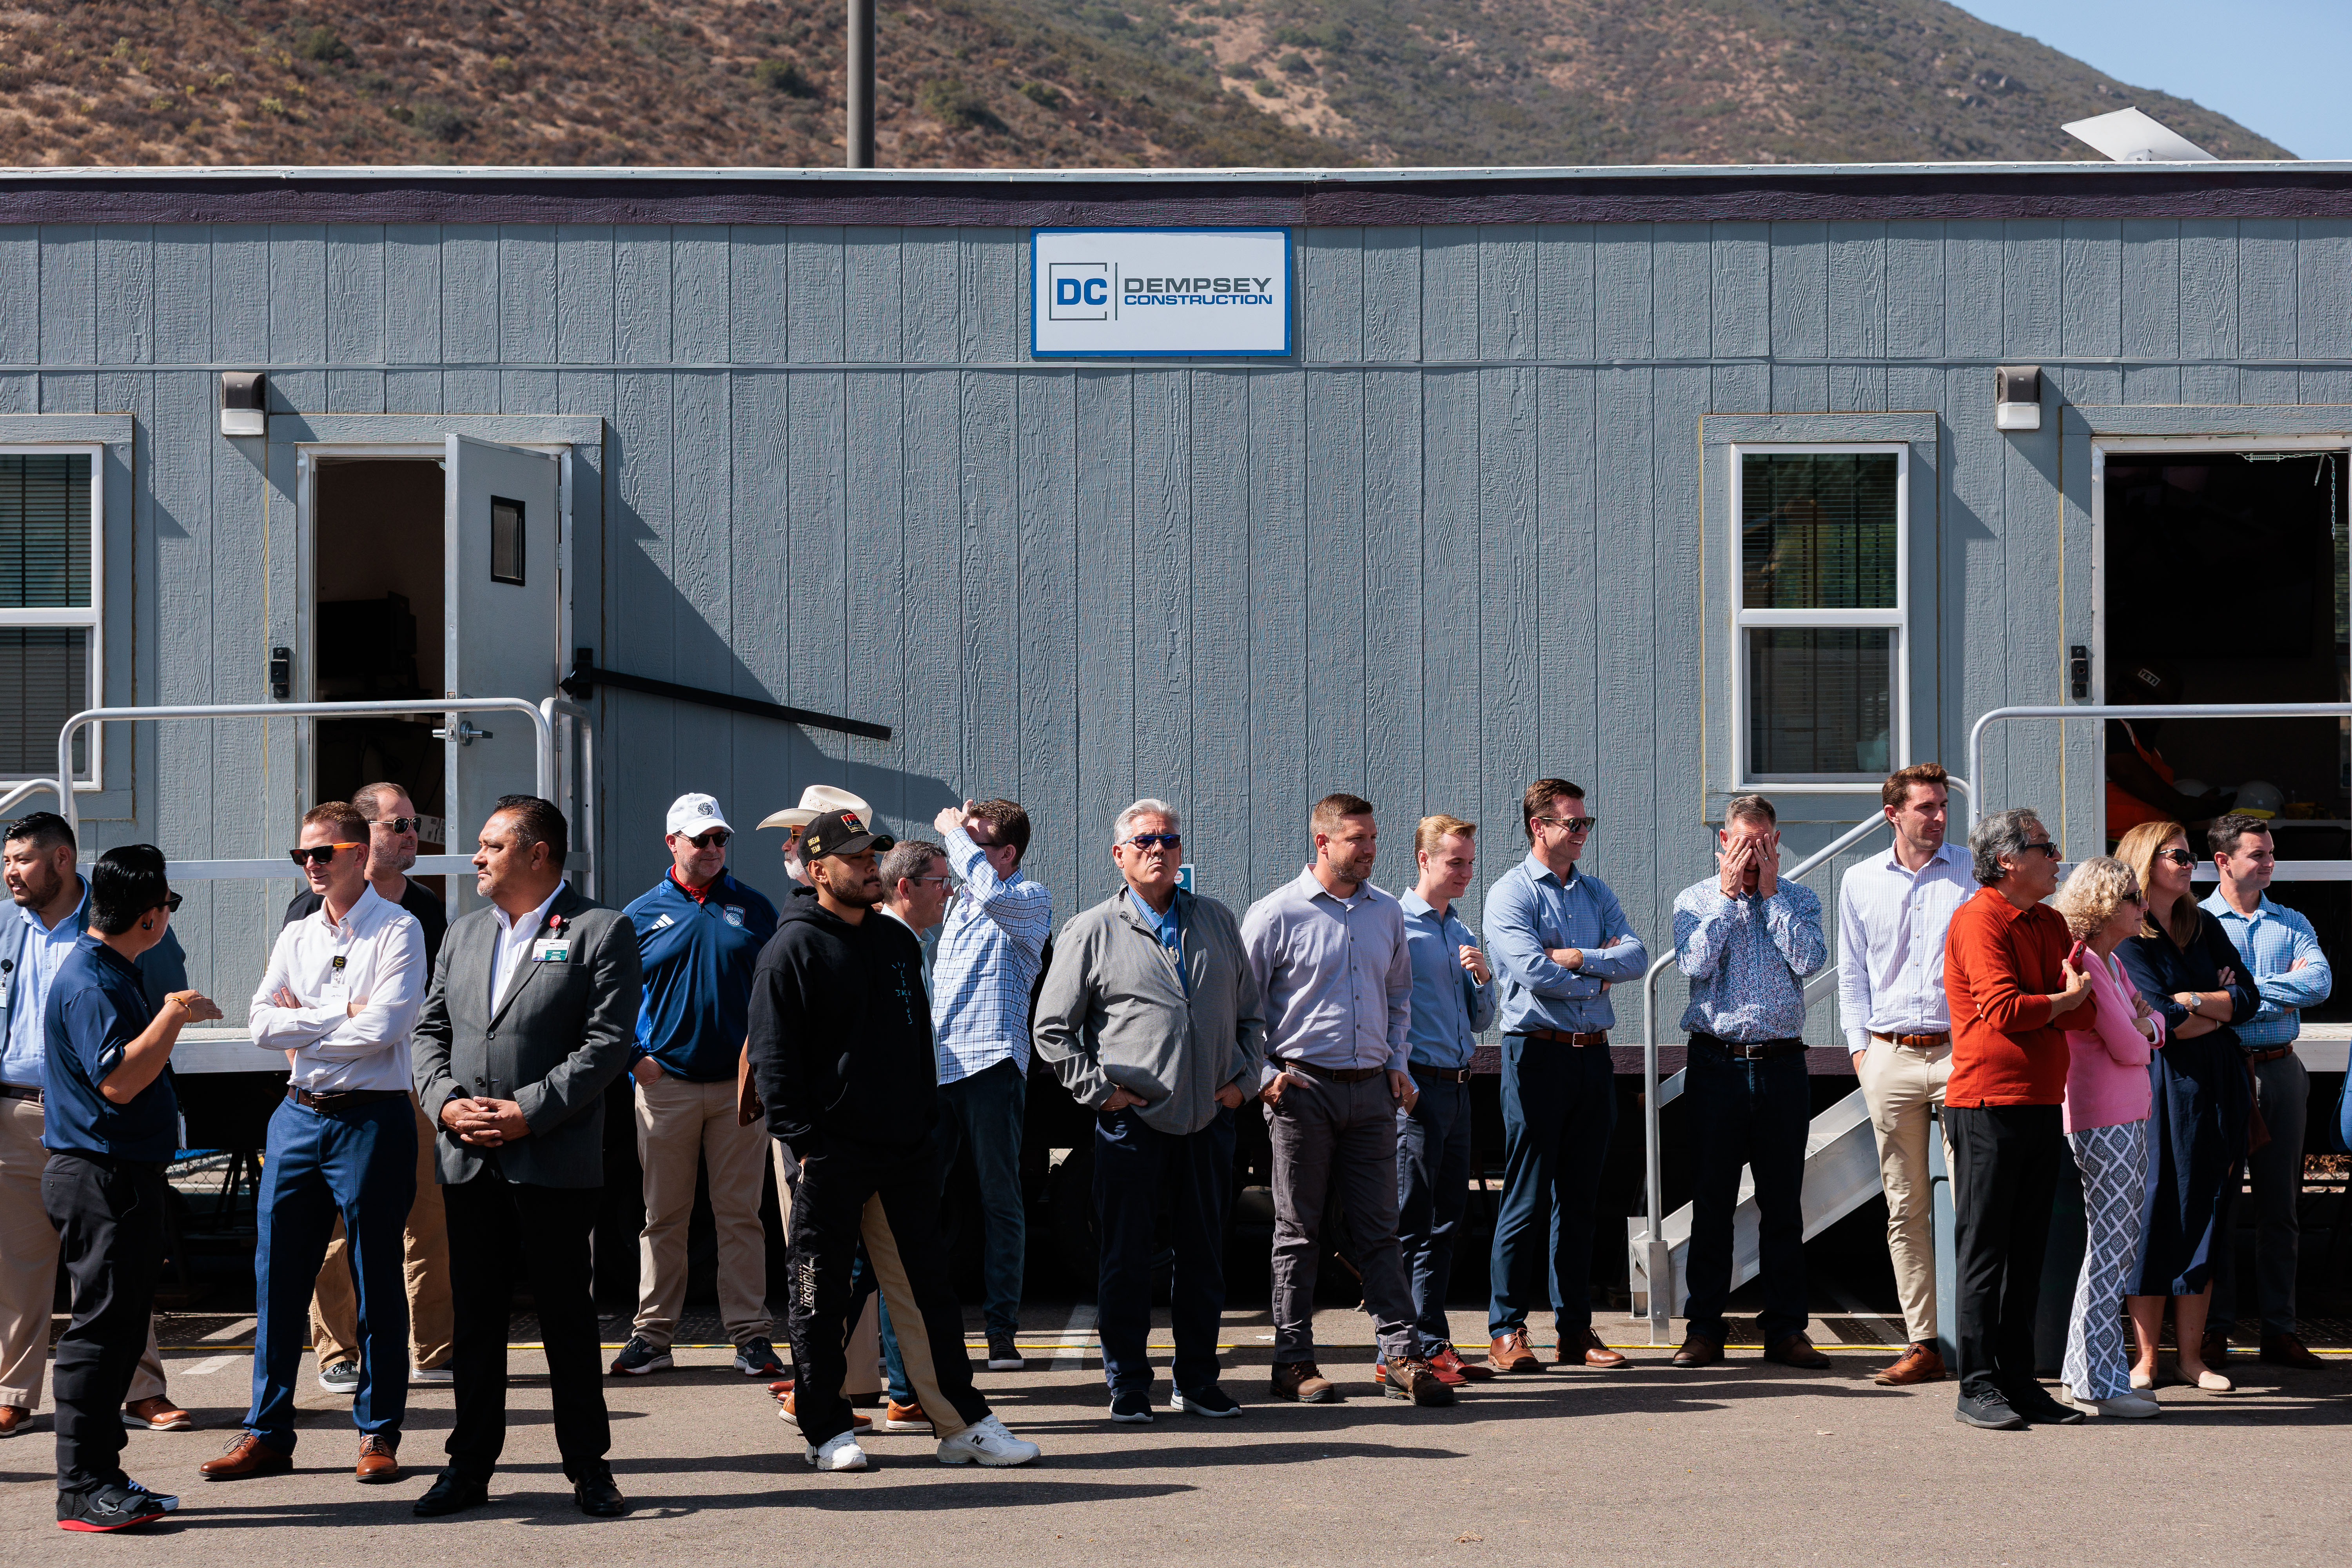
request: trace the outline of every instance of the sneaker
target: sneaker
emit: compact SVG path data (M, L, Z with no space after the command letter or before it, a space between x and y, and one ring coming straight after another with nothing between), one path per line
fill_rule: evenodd
M773 1378L782 1373L783 1366L771 1341L761 1337L752 1337L737 1347L732 1364L735 1371L746 1376Z
M934 1431L933 1424L917 1401L901 1404L894 1398L887 1401L881 1427L887 1431L930 1433Z
M1190 1391L1179 1389L1175 1391L1171 1406L1172 1410L1209 1418L1237 1418L1242 1413L1241 1407L1215 1382Z
M2155 1417L2161 1412L2161 1405L2148 1395L2131 1391L2104 1399L2089 1399L2062 1386L2060 1398L2087 1417L2105 1417L2137 1419Z
M362 1383L362 1372L358 1363L354 1361L328 1363L320 1367L316 1376L317 1384L322 1391L349 1397L357 1394Z
M936 1458L941 1465L975 1464L990 1468L1010 1468L1027 1464L1041 1457L1039 1447L1012 1435L992 1414L940 1443Z
M1401 1358L1389 1367L1381 1384L1381 1392L1388 1397L1409 1401L1416 1406L1431 1407L1451 1405L1455 1402L1452 1388L1442 1381L1427 1361L1418 1356Z
M1010 1333L988 1335L988 1358L985 1369L993 1372L1018 1372L1025 1369L1025 1360Z
M781 1406L778 1412L779 1419L797 1428L798 1425L793 1393L788 1385L786 1391L777 1396ZM852 1436L869 1435L875 1425L872 1418L852 1412Z
M1113 1392L1108 1413L1112 1421L1123 1424L1151 1424L1154 1420L1148 1389L1131 1389Z
M870 1468L867 1457L858 1444L856 1432L844 1432L818 1446L808 1446L804 1455L810 1465L821 1472L865 1471Z
M450 1385L454 1384L454 1369L446 1364L441 1366L427 1368L412 1367L410 1381L412 1386Z
M165 1512L175 1511L180 1505L181 1500L177 1495L156 1493L135 1480L126 1479L124 1485L130 1491L152 1498Z
M1956 1407L1956 1421L1986 1430L2025 1430L2028 1425L2000 1392L1996 1391L1979 1396L1961 1393Z
M58 1495L58 1523L61 1530L86 1532L109 1532L131 1528L163 1518L168 1510L155 1495L131 1486L110 1483L86 1491L60 1491Z
M633 1335L610 1364L610 1372L616 1374L639 1375L673 1369L675 1363L668 1348L656 1348L641 1336Z
M2054 1399L2038 1382L2021 1382L2007 1391L2008 1403L2014 1412L2030 1423L2052 1425L2077 1425L2088 1418L2084 1411Z

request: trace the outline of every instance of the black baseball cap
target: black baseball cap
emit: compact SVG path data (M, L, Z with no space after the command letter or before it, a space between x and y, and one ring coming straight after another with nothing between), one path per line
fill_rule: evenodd
M859 854L870 849L885 853L896 846L893 837L870 832L856 813L845 809L821 813L803 829L803 854L809 859Z

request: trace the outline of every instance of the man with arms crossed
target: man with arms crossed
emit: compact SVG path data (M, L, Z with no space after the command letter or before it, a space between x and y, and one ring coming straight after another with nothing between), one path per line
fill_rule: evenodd
M1485 904L1487 936L1501 984L1502 1105L1506 1138L1504 1190L1490 1258L1489 1365L1505 1373L1540 1370L1525 1331L1528 1315L1548 1294L1557 1325L1554 1363L1620 1370L1627 1358L1604 1345L1591 1325L1590 1273L1600 1184L1617 1112L1615 1080L1607 1032L1615 1023L1609 985L1644 974L1649 957L1608 885L1578 867L1595 823L1580 786L1563 778L1531 783L1522 796L1522 820L1530 852L1498 879Z
M1237 1417L1241 1409L1219 1386L1217 1341L1223 1300L1223 1233L1234 1158L1236 1110L1258 1081L1264 1027L1239 927L1226 906L1180 889L1181 821L1173 805L1147 798L1127 807L1114 822L1112 855L1125 885L1108 900L1076 916L1064 930L1037 1007L1035 1048L1076 1100L1096 1113L1094 1192L1101 1240L1097 1301L1111 1419L1127 1424L1151 1423L1152 1371L1147 1350L1156 1219L1166 1201L1176 1255L1171 1286L1173 1410L1215 1418Z
M1849 868L1840 888L1838 994L1842 1022L1872 1121L1888 1215L1888 1242L1909 1343L1902 1355L1874 1375L1879 1384L1902 1385L1942 1380L1948 1374L1938 1349L1928 1144L1935 1110L1943 1104L1950 1056L1949 1013L1944 981L1945 937L1952 915L1976 890L1968 855L1945 842L1948 798L1944 768L1930 762L1897 771L1884 783L1881 807L1895 834L1889 851Z

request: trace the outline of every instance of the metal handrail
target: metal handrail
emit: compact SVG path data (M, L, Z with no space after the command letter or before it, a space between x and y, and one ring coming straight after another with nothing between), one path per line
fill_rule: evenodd
M2290 702L2232 704L2085 704L2003 707L1987 711L1971 725L1968 745L1969 778L1982 781L1981 755L1982 737L1987 727L1997 721L2013 719L2116 719L2352 718L2352 702ZM1972 792L1969 796L1969 827L1975 824L1977 803Z
M0 812L5 812L31 795L45 790L58 795L62 800L65 792L60 791L55 779L37 778L22 782L9 789L5 795L0 795Z

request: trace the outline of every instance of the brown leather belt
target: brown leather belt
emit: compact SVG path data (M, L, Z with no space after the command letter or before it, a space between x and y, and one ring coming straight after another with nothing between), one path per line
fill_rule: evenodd
M404 1090L360 1090L317 1093L289 1085L285 1095L288 1100L327 1114L349 1112L390 1100L404 1100L409 1098Z
M2290 1045L2284 1047L2251 1050L2246 1053L2246 1059L2252 1064L2264 1064L2282 1059L2295 1053L2294 1047Z
M1608 1045L1607 1031L1586 1033L1570 1033L1544 1028L1528 1028L1515 1032L1526 1037L1574 1047L1584 1047Z
M1472 1080L1472 1069L1468 1068L1438 1068L1420 1063L1410 1063L1408 1071L1418 1082L1441 1081L1466 1085Z
M1355 1068L1344 1069L1333 1068L1292 1058L1271 1058L1282 1070L1304 1073L1343 1084L1356 1084L1381 1076L1386 1071L1385 1068Z
M1951 1040L1948 1032L1929 1034L1890 1035L1870 1032L1871 1038L1907 1047L1919 1048L1934 1048L1948 1046Z
M0 1082L0 1098L28 1100L37 1104L43 1101L43 1091L41 1088Z
M1691 1037L1692 1046L1707 1045L1723 1050L1738 1060L1763 1060L1802 1052L1807 1048L1804 1040L1787 1038L1751 1043L1736 1042L1702 1033L1695 1033Z

